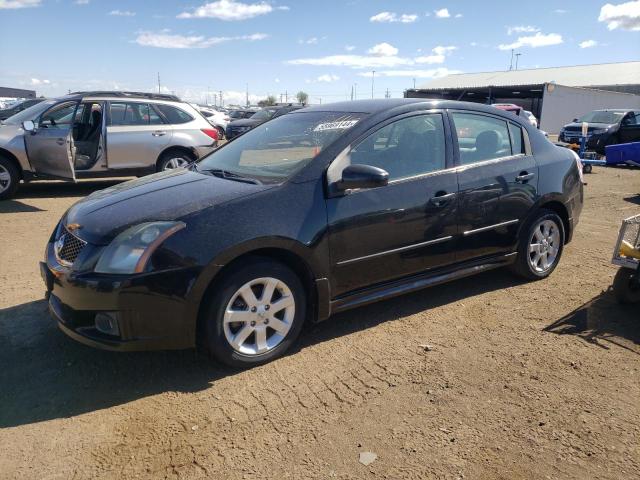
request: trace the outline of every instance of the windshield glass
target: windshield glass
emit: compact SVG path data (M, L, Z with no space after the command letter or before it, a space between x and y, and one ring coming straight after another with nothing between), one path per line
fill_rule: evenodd
M265 109L257 112L249 118L256 120L267 120L271 118L275 113L277 109Z
M48 101L44 101L34 105L6 119L3 123L7 124L18 125L25 121L30 120L34 121L47 109L58 102L55 100L50 100Z
M258 126L207 156L199 162L197 167L199 171L214 170L221 170L258 180L262 183L280 183L302 168L324 149L362 119L365 114L338 112L306 112L282 116Z
M625 113L626 112L604 111L593 111L577 119L579 122L600 123L609 124L613 124L617 123L621 120Z

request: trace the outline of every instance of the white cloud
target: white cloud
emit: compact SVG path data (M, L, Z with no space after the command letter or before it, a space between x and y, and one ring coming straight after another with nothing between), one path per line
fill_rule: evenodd
M555 8L554 13L560 14L564 14L569 12L568 11L564 9L556 9Z
M263 1L258 3L244 3L234 0L220 0L207 3L195 9L192 13L188 12L180 13L176 18L215 18L227 21L235 21L244 20L271 13L275 10L289 10L289 7L285 6L274 7L270 4Z
M19 9L23 8L36 7L41 5L41 0L0 0L0 9Z
M352 45L345 45L344 49L347 51L351 52L351 51L355 50L356 47Z
M507 50L528 47L535 48L539 47L555 45L563 43L562 35L554 33L548 34L543 34L538 31L535 35L531 36L519 37L516 42L509 44L502 44L497 47L501 50Z
M455 70L450 70L444 67L440 67L440 68L424 70L384 70L375 72L376 77L380 76L383 77L399 77L422 78L438 78L453 74L462 73L461 71ZM370 78L373 74L370 72L362 72L357 75Z
M353 55L334 55L316 58L305 58L290 60L285 63L292 65L332 66L338 66L356 68L391 68L403 65L412 65L414 62L410 59L393 56L375 56Z
M412 23L418 20L418 15L414 14L401 14L399 15L394 12L385 11L370 17L370 22L385 23Z
M312 37L308 39L302 39L298 41L299 44L316 45L318 44L319 40L317 37Z
M454 46L436 46L431 50L431 55L425 56L421 56L414 59L416 63L421 64L439 64L444 63L446 56L450 54L458 48Z
M74 4L79 5L86 5L90 3L90 0L75 0L74 3Z
M463 14L459 13L455 15L455 18L462 18L463 16Z
M437 18L450 18L451 16L447 8L441 8L443 9L435 10L434 13Z
M36 86L44 85L48 85L51 83L50 80L46 79L43 79L31 78L30 83L31 85Z
M325 83L330 83L339 80L340 78L339 76L332 74L325 74L318 77L317 77L316 81L318 82Z
M193 36L185 36L177 34L172 34L166 31L158 33L150 32L140 32L134 42L142 46L159 48L178 49L193 49L206 48L223 43L240 40L251 41L257 41L265 39L269 36L261 33L255 33L255 34L231 37L215 37Z
M131 11L125 10L113 10L108 13L108 15L115 16L132 17L136 15L136 13Z
M579 43L579 47L582 49L594 47L598 45L598 42L594 40L586 40Z
M637 0L615 5L607 3L601 9L598 20L606 23L609 30L614 30L618 28L625 30L640 31L640 0Z
M538 32L541 30L540 29L534 26L528 25L521 25L517 26L513 26L507 27L507 35L511 35L515 33L533 33Z
M382 57L391 57L397 55L399 50L388 43L384 42L373 46L366 52L372 55Z

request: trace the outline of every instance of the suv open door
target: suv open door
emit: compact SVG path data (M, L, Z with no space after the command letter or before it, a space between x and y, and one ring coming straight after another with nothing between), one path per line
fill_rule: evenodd
M35 123L31 122L24 122L25 132L25 143L29 161L35 173L45 177L75 181L74 158L75 149L72 136L72 128L78 105L77 101L59 103L46 110Z

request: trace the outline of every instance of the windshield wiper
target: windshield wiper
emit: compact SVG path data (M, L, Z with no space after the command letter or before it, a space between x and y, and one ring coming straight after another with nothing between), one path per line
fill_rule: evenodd
M217 177L231 180L241 182L259 185L263 184L259 180L252 178L243 176L233 172L227 170L219 169L207 169L203 170L197 170L200 172L206 172Z

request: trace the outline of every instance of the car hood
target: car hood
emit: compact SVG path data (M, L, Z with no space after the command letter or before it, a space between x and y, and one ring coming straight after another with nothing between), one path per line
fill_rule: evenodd
M590 132L597 129L597 130L604 129L608 128L616 124L598 123L588 123L588 131ZM563 128L569 131L581 131L582 126L582 122L573 122L565 125Z
M87 242L98 245L108 244L113 238L130 226L149 221L164 221L183 220L188 224L187 218L190 214L265 190L273 186L248 184L203 174L184 169L162 172L120 184L94 193L73 205L67 212L63 220L65 224L78 224L79 228L73 233Z
M249 118L247 119L243 119L233 120L229 122L229 126L250 126L252 127L264 122L264 120L257 120Z

